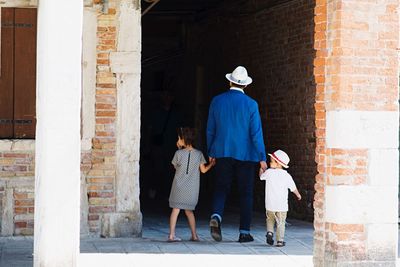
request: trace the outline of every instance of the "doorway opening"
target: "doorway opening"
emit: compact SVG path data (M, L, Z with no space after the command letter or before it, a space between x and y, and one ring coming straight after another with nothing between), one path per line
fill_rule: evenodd
M285 150L291 158L290 171L304 199L298 203L292 195L289 200L290 206L289 216L309 221L313 221L313 203L315 176L317 172L315 160L315 88L313 72L314 46L314 13L315 1L301 1L275 0L265 1L177 0L165 1L161 0L142 17L142 68L141 91L142 102L141 153L140 166L141 206L145 217L147 212L169 213L168 202L169 190L172 182L174 171L170 162L176 149L176 126L191 126L196 128L198 132L196 147L202 151L207 159L206 140L205 136L209 104L213 96L230 89L224 74L231 72L238 65L245 66L254 81L246 90L247 94L258 102L263 125L264 139L268 154L279 148ZM213 171L201 177L200 195L196 212L210 213L213 185ZM264 183L255 176L254 210L264 211ZM228 209L238 207L238 189L234 180L232 184L231 193L226 203ZM160 134L164 135L161 148L157 147L160 140ZM145 10L149 1L143 1L141 9Z

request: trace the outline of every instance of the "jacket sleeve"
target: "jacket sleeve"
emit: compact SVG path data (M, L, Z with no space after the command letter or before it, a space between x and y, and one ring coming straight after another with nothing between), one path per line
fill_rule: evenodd
M207 125L206 136L207 134L207 150L208 156L213 157L216 155L213 155L212 148L214 142L216 130L216 123L214 115L214 101L212 101L210 105L208 118Z
M250 117L250 131L251 139L258 153L259 157L259 161L266 161L265 144L264 146L263 134L260 116L258 108L258 105L255 101L252 107Z

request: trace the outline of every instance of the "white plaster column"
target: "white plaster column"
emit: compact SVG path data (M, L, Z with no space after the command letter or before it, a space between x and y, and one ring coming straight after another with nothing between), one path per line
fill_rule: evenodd
M81 75L82 33L83 0L41 0L38 9L37 103L36 154L35 187L34 265L38 267L49 266L76 266L79 253L80 175L80 137Z

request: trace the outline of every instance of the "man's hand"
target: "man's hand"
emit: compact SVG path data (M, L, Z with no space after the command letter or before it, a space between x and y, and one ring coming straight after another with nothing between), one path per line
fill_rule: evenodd
M294 193L299 201L300 200L302 199L302 198L298 190L296 189L294 192Z
M261 176L264 172L264 171L261 167L259 170L259 176Z
M264 173L265 169L266 171L268 167L266 162L264 161L260 161L260 167L263 171Z
M212 157L209 157L209 161L212 165L213 167L216 163L216 159Z

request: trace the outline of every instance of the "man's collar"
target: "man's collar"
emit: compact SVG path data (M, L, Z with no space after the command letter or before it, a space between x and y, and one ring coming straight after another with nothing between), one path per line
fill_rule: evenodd
M240 88L232 86L231 88L230 86L230 90L236 90L241 92L244 93L244 90Z

